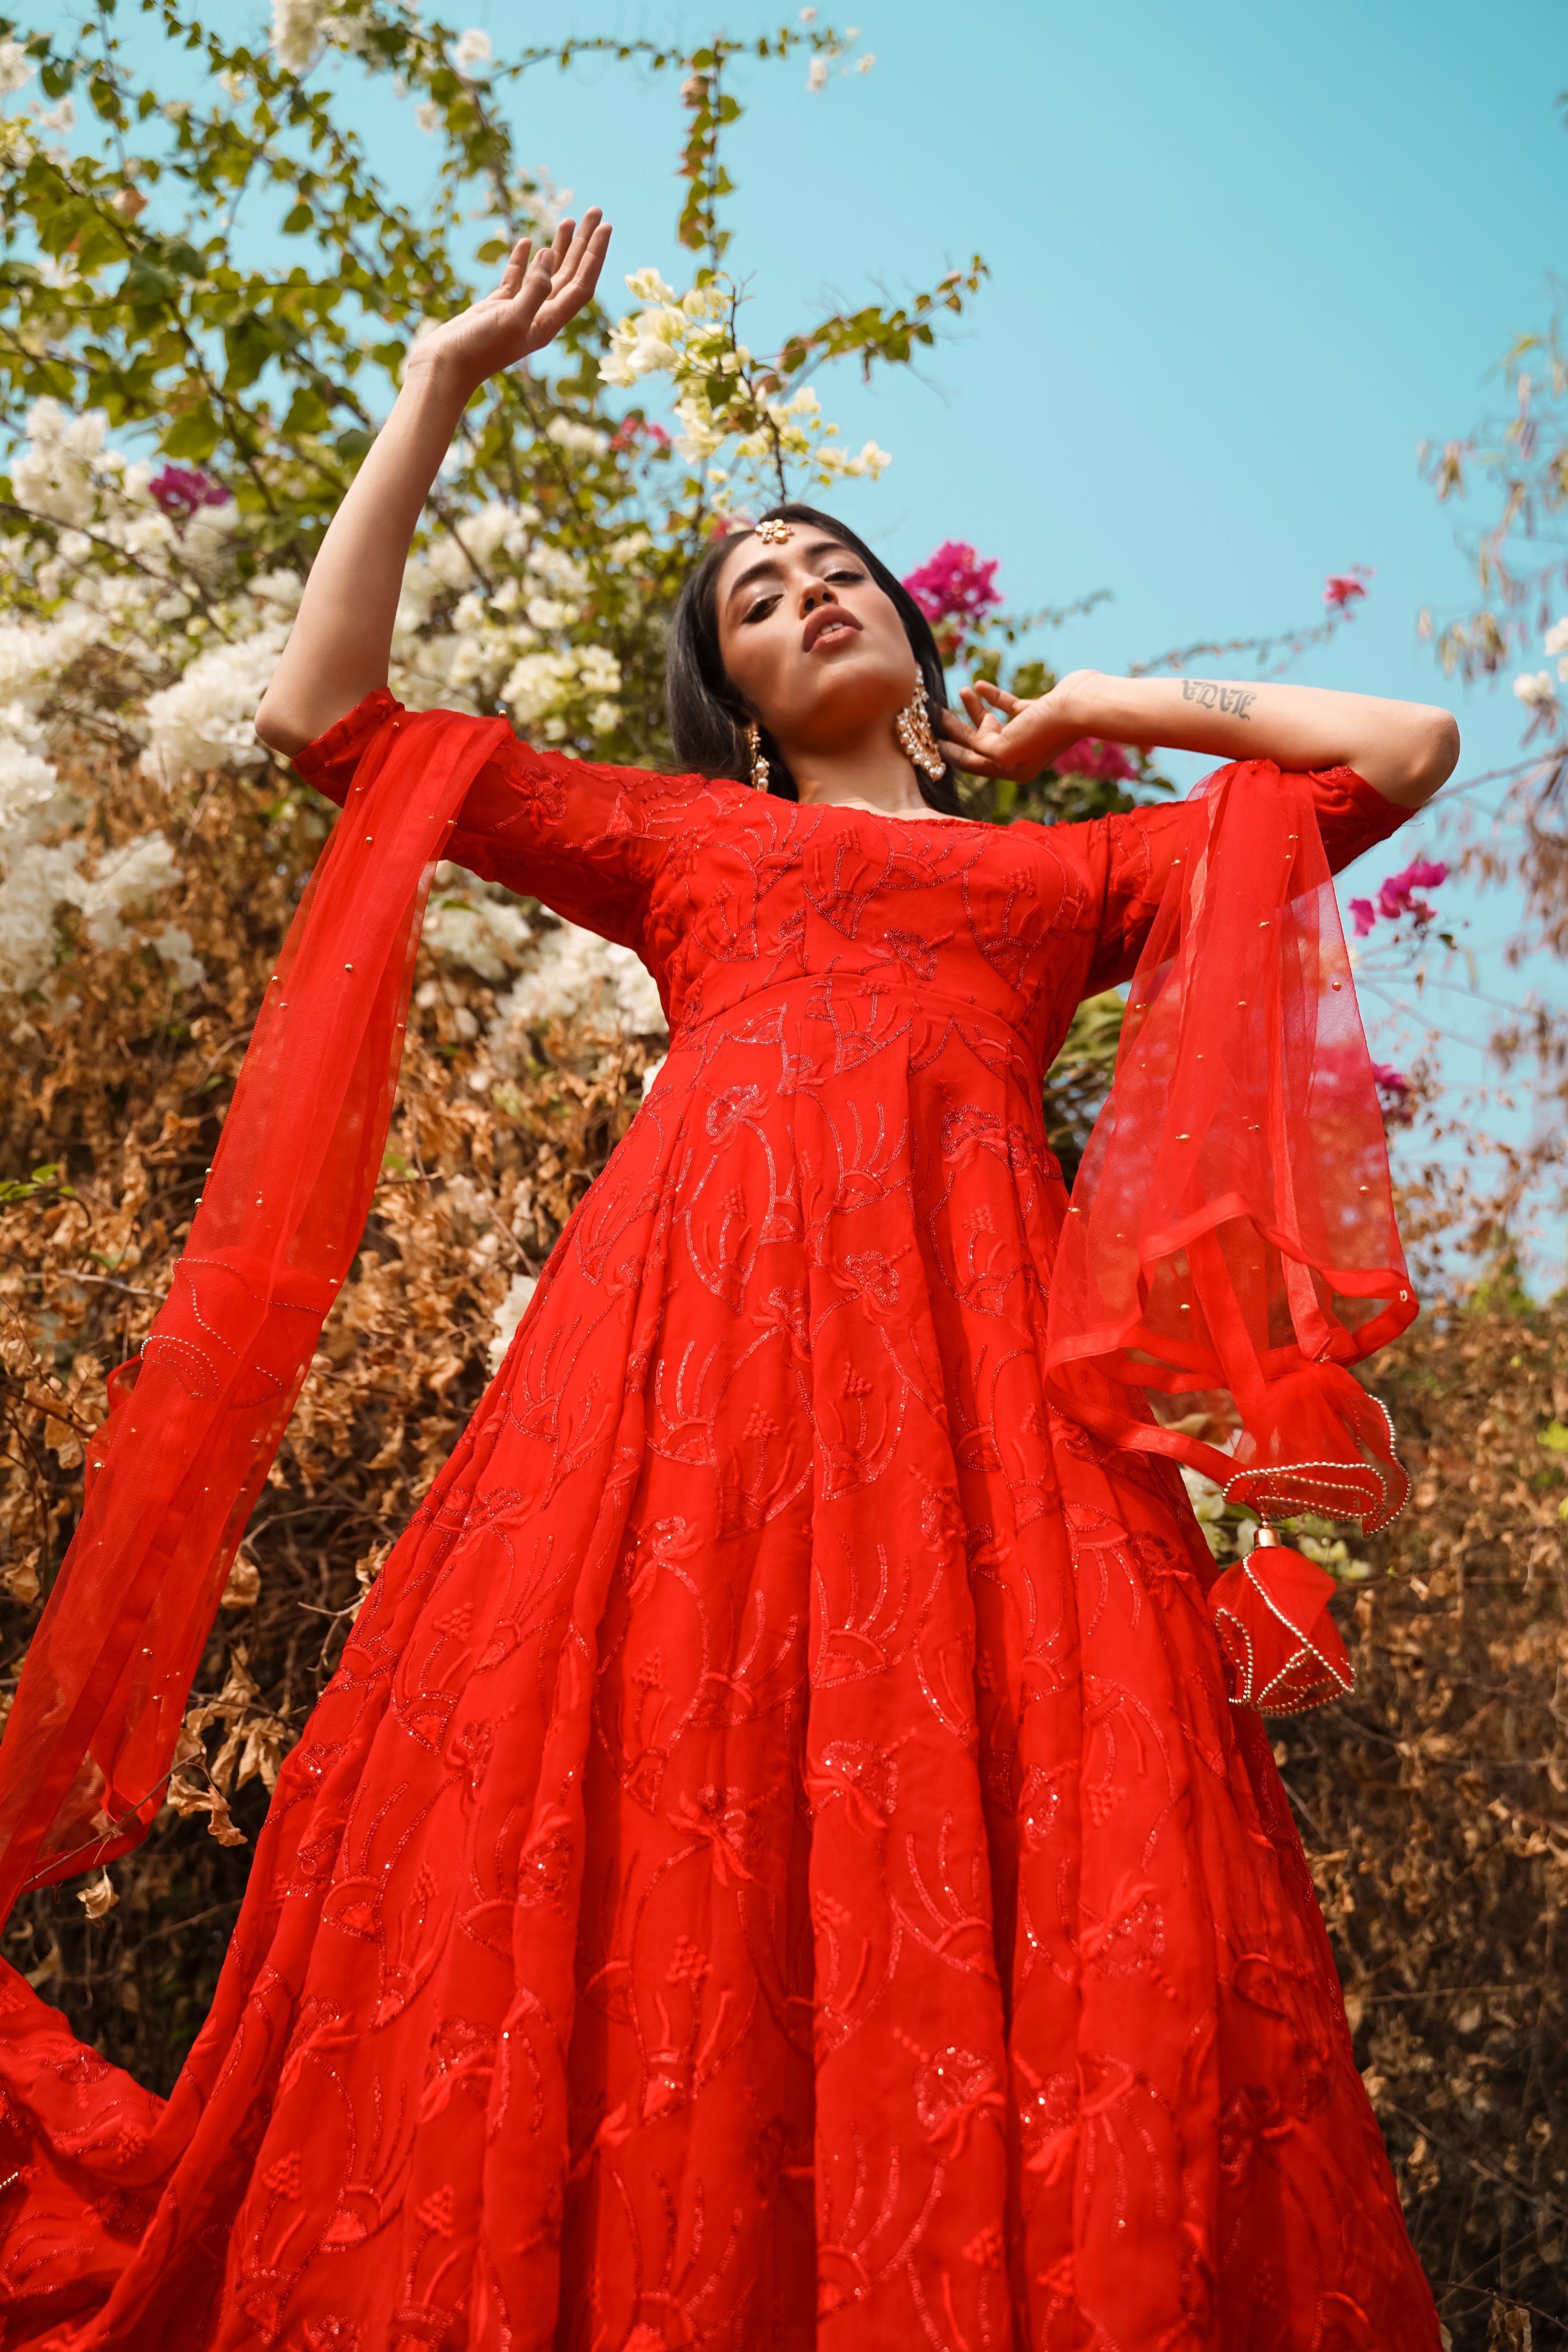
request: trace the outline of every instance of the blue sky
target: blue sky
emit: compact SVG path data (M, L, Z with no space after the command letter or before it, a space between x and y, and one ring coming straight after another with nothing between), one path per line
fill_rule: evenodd
M1463 609L1470 581L1455 537L1463 510L1438 507L1415 469L1416 441L1464 434L1499 398L1488 373L1513 337L1548 317L1568 158L1554 94L1568 82L1568 31L1561 1L1515 0L1500 19L1448 0L1196 0L1181 11L1152 0L982 0L963 10L931 0L850 0L873 68L808 95L803 62L731 69L748 114L730 138L735 270L753 282L746 340L762 349L827 306L912 290L980 250L993 277L961 330L914 373L823 379L823 403L853 443L869 433L895 457L879 486L852 487L837 503L902 571L952 535L1001 558L1001 584L1025 608L1109 586L1115 600L1051 641L1057 662L1112 668L1197 636L1245 635L1317 618L1324 574L1361 562L1376 574L1356 621L1296 673L1307 681L1449 702L1465 730L1464 777L1518 756L1520 709L1510 694L1446 684L1414 631L1418 608ZM617 224L611 281L649 260L678 278L689 263L674 241L679 116L674 76L589 60L530 75L512 108L522 153ZM486 28L499 51L595 31L682 41L775 29L785 12L741 0L701 8L637 0L461 0L450 21ZM349 67L330 66L396 194L415 206L434 179L409 112ZM1523 985L1495 952L1510 926L1510 901L1449 890L1444 905L1480 951L1482 992L1510 999ZM1438 990L1426 998L1455 1034L1479 1033L1486 1009ZM1406 835L1411 849L1440 849L1436 819ZM1368 991L1382 1051L1399 1034ZM1479 1076L1479 1057L1453 1045L1454 1076Z
M868 392L844 374L823 395L851 437L871 431L896 457L881 485L853 494L856 520L901 564L956 534L1003 558L1003 580L1025 604L1110 585L1116 601L1063 639L1063 652L1109 667L1199 633L1229 635L1314 616L1324 573L1358 561L1377 568L1370 605L1318 665L1344 685L1426 695L1441 690L1412 625L1419 604L1460 605L1468 588L1453 524L1415 475L1416 439L1464 431L1492 396L1482 380L1514 332L1542 319L1568 163L1552 95L1568 77L1563 7L1510 6L1505 43L1457 5L1166 5L991 0L964 12L927 0L852 0L876 68L808 97L798 65L736 68L749 111L727 151L739 188L731 262L755 282L747 333L760 347L826 302L908 290L979 248L994 272L966 326L910 380L889 376ZM677 110L671 79L591 62L531 77L516 111L523 151L617 221L616 270L650 259L673 271ZM700 36L709 10L466 0L498 46L590 29ZM1517 741L1517 708L1485 697L1460 709L1471 754L1506 757ZM716 16L738 33L777 25L779 11L732 0Z

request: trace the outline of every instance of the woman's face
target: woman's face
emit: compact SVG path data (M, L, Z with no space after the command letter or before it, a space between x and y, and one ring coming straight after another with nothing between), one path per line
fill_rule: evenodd
M813 525L793 524L788 541L766 544L752 533L739 540L717 577L715 604L721 652L727 675L794 768L801 756L839 749L870 730L889 727L913 692L917 665L897 610L853 551Z

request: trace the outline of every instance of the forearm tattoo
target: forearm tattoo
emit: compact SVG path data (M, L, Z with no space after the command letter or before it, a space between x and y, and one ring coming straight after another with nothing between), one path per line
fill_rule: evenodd
M1256 691L1225 686L1212 681L1184 678L1181 682L1184 699L1207 709L1216 709L1225 714L1246 719L1249 718L1249 707L1257 698Z

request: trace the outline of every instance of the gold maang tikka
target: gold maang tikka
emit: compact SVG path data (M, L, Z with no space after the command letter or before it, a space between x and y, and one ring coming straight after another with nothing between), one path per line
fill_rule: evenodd
M760 542L769 545L784 544L793 538L793 526L782 518L770 516L755 526L754 536Z
M898 713L894 724L898 741L906 757L932 782L942 776L946 763L935 740L931 724L926 687L922 676L917 671L914 690L909 703Z
M770 764L761 749L761 732L755 720L748 722L745 732L750 759L750 778L752 788L764 793L769 790Z

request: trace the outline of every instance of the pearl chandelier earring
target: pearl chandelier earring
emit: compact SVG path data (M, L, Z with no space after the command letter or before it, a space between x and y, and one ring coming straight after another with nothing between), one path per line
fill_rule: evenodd
M933 782L942 775L946 763L935 740L930 719L927 692L922 675L918 670L911 699L895 718L895 731L900 747L911 762Z

